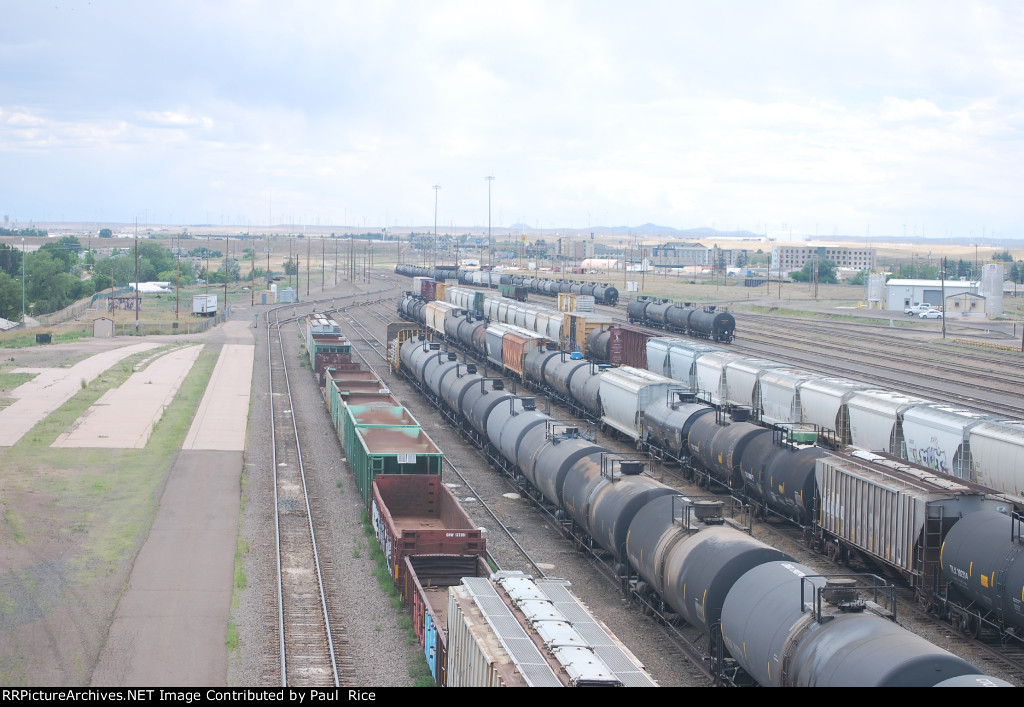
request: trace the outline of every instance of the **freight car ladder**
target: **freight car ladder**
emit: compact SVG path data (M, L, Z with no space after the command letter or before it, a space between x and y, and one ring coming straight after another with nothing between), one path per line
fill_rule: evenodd
M918 602L926 604L931 602L935 588L935 573L932 568L939 566L945 524L945 509L940 505L930 505L927 510L922 535L919 556L914 568L916 576L915 585L915 592Z

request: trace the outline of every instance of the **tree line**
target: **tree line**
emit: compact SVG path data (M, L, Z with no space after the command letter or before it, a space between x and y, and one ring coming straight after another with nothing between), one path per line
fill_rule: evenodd
M22 310L23 284L26 312L30 315L48 314L64 308L78 300L114 287L123 287L136 281L136 245L115 250L115 254L97 261L94 252L85 249L77 238L68 236L45 244L36 251L24 254L20 248L0 243L0 317L19 322ZM146 241L138 243L138 282L158 281L185 286L195 284L199 279L223 283L225 278L223 253L216 251L207 252L205 248L197 248L188 254L201 260L195 263L183 257L180 261L169 249L157 242ZM226 276L229 282L243 279L237 259L229 259ZM263 280L266 271L258 268L255 276ZM210 273L206 268L206 256L209 255Z

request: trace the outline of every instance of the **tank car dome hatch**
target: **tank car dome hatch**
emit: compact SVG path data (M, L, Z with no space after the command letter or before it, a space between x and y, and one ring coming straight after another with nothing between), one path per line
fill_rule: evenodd
M704 500L699 500L692 503L693 512L696 519L703 523L713 524L724 523L724 517L723 513L724 505L724 501Z
M848 577L829 578L822 590L822 598L829 603L836 606L842 611L862 611L866 605L860 599L856 579Z
M732 408L729 415L733 422L745 422L749 420L752 412L750 408L739 406Z
M619 466L620 473L627 476L633 476L641 474L645 467L645 463L638 461L622 461Z

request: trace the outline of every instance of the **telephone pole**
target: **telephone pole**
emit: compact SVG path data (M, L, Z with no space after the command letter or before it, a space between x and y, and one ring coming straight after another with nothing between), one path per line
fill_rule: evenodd
M438 193L441 187L440 185L435 185L432 187L435 192L435 218L434 222L433 253L433 265L436 269L437 263L437 219L438 197Z
M485 178L488 182L488 241L487 245L488 249L488 264L490 270L492 266L492 247L491 224L491 184L495 178L492 174Z

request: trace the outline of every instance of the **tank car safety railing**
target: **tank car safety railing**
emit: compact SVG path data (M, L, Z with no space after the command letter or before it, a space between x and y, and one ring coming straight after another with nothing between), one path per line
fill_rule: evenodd
M628 453L602 452L600 456L601 464L601 476L607 478L613 482L624 476L637 476L642 474L651 460L648 455L641 453Z
M699 393L698 389L686 386L671 386L666 389L666 403L672 410L677 409L680 405L697 402Z
M834 616L823 613L823 603L835 604L843 613L860 612L867 610L897 623L897 607L896 586L887 582L880 576L868 573L857 574L821 575L806 575L801 577L800 588L801 612L813 612L816 622L821 623L831 620ZM810 580L817 578L824 579L825 585L817 588ZM862 592L870 592L870 600L861 599ZM891 609L884 609L887 604Z
M560 441L579 438L592 442L596 442L597 436L593 426L589 421L570 419L565 420L561 419L551 419L546 422L546 432L545 436L547 440L551 440L556 444ZM581 431L581 425L585 426L585 431Z

